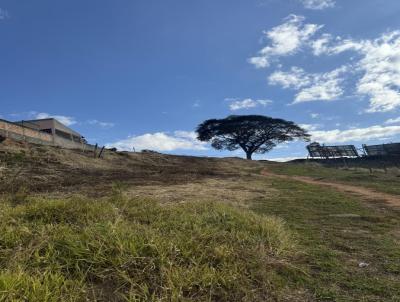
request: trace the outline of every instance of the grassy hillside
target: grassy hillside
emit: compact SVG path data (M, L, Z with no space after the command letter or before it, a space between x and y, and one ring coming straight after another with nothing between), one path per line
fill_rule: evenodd
M324 180L329 180L341 183L352 184L359 185L379 191L397 195L400 195L400 169L395 167L390 167L385 170L382 168L378 169L374 168L369 169L365 168L330 168L314 163L282 163L278 164L274 164L269 166L270 171L287 175L291 175L308 176Z
M135 185L166 184L175 184L196 181L212 177L226 177L230 175L236 175L251 170L258 166L256 163L249 165L243 160L233 159L222 160L213 158L204 158L164 155L156 153L143 153L105 152L103 158L93 158L93 154L76 150L69 150L52 147L23 144L9 141L0 144L1 182L0 191L5 192L15 188L17 183L19 188L23 187L30 192L55 192L84 191L89 194L101 195L109 192L113 182L119 181ZM243 168L238 171L237 167Z
M91 154L54 148L9 143L0 146L0 168L1 186L0 211L0 301L400 301L400 211L377 200L372 201L328 188L260 174L264 170L297 174L299 167L265 162L250 162L238 159L220 159L185 157L138 153L134 154L106 153L104 159L94 159ZM354 173L335 169L321 170L314 169L311 176L328 178L329 173ZM342 178L338 181L362 184Z
M131 300L150 301L175 301L179 300L204 301L262 301L266 299L275 299L287 289L279 282L285 269L290 271L290 259L296 252L295 244L290 233L280 219L258 215L219 204L205 203L192 203L161 206L154 202L140 199L124 200L118 193L112 199L103 201L74 198L66 200L53 200L33 199L22 205L15 206L3 204L0 231L2 273L0 277L0 289L4 300L51 301L82 301L86 300L119 301ZM279 270L272 269L279 263Z

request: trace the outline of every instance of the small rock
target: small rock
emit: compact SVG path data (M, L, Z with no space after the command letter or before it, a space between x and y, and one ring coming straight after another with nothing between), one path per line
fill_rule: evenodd
M359 265L360 268L365 268L369 266L369 264L364 262L360 262Z

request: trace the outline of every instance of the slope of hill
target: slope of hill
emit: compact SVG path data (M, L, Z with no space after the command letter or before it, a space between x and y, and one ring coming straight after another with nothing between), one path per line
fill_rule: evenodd
M2 191L8 190L7 185L13 185L9 182L18 183L19 187L23 186L33 192L48 192L56 190L64 191L82 189L91 191L95 194L104 189L109 189L112 182L125 181L132 185L167 184L173 184L203 179L209 177L225 177L240 174L245 171L234 168L231 163L236 163L245 170L253 169L257 164L250 165L239 159L227 159L223 160L212 158L199 158L187 156L176 156L160 154L155 152L140 153L116 152L106 151L101 158L93 158L93 153L52 147L20 143L9 140L0 145L0 161L2 165L2 176L9 180L3 183Z
M19 144L8 141L0 145L0 176L1 180L0 223L0 301L400 301L400 210L380 200L366 198L332 188L262 173L264 170L295 175L290 164L248 161L234 158L222 159L173 156L154 153L119 153L107 151L102 159L93 158L93 154L48 147ZM331 169L331 174L355 172ZM318 169L314 170L311 176L318 177ZM321 175L330 174L322 169Z

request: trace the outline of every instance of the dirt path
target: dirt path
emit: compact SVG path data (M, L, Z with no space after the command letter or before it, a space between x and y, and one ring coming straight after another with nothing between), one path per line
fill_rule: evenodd
M359 186L349 185L329 182L317 180L310 177L302 176L292 176L276 174L268 171L264 169L261 174L265 176L276 177L283 179L287 179L300 181L309 184L324 186L330 187L342 192L350 193L359 195L368 200L377 201L383 201L393 206L400 207L400 197L385 193L375 191L371 189Z

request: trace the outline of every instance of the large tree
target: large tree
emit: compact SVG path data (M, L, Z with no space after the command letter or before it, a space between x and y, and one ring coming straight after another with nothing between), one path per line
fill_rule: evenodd
M282 119L278 119L266 116L256 115L232 115L222 119L210 119L205 121L198 126L196 132L200 141L211 142L212 147L218 150L226 150L233 151L241 148L246 154L247 159L251 160L253 153L263 154L269 151L280 143L300 139L308 141L311 136L305 130L293 122Z

